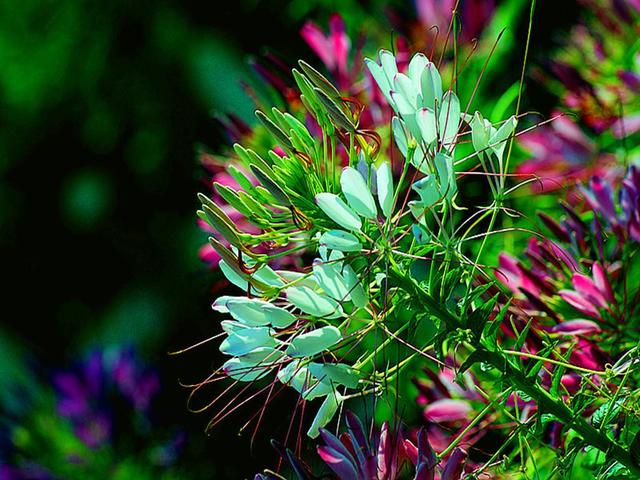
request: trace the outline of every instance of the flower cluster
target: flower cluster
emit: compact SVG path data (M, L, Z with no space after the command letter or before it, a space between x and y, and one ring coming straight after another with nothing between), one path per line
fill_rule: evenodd
M540 213L543 228L526 226L509 202L521 184L511 185L510 167L519 120L518 113L500 118L471 109L477 87L466 89L454 66L439 64L433 55L381 49L376 59L364 58L365 73L350 64L352 43L340 18L333 16L328 36L311 23L301 32L332 74L333 82L303 60L293 71L294 91L289 83L283 93L290 111L258 109L259 129L239 138L231 162L216 162L215 195L199 195L202 207L197 215L211 233L209 242L224 276L236 291L217 297L212 308L222 316L219 350L227 359L205 380L195 384L195 392L222 379L228 386L204 407L214 411L211 427L256 398L261 406L242 429L254 423L256 430L274 399L285 391L296 398L280 456L298 478L313 478L311 469L287 448L295 423L313 439L321 437L317 455L337 478L426 478L499 477L502 472L528 472L541 478L585 468L595 476L632 478L640 473L637 455L639 427L637 361L638 238L640 231L640 175L633 166L621 180L619 150L605 153L567 117L525 135L521 144L535 152L536 160L520 164L520 172L544 173L543 188L571 179L581 183L564 199L560 188L554 194L565 215ZM492 277L486 247L496 235L536 228L523 256L503 251ZM383 427L366 430L353 414L346 413L346 432L339 436L328 432L333 423L339 432L344 411L358 404L370 409ZM435 4L421 2L420 11L442 23ZM419 425L406 425L400 413L416 408ZM481 182L480 206L468 198ZM256 479L281 478L279 473L267 471ZM296 437L296 454L300 454L301 436Z

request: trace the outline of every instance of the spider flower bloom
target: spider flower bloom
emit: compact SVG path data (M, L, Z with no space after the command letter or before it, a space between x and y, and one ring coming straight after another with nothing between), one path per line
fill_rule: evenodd
M636 43L638 32L637 26L640 13L636 0L582 0L587 9L582 22L571 30L568 41L558 53L554 55L550 68L552 74L557 80L548 79L549 83L559 86L564 104L579 114L581 120L596 132L603 132L613 127L615 136L632 135L640 126L635 119L640 109L637 99L640 88L640 64L638 60L640 52ZM626 124L626 128L621 127L621 122Z
M593 177L587 187L580 188L590 208L600 215L617 236L620 242L624 242L628 238L640 242L640 173L636 166L631 166L623 180L617 203L610 185L600 177ZM618 209L616 203L620 205Z
M519 138L520 145L531 154L531 158L524 161L517 167L517 173L534 176L540 180L532 184L533 190L537 192L551 192L574 184L580 181L585 181L594 175L598 175L613 179L619 176L615 156L605 152L600 152L595 142L584 133L573 120L566 116L559 116L550 125L541 127L522 134ZM559 115L558 111L554 112L554 116Z
M428 29L435 27L436 31L430 34L437 43L438 48L442 48L446 40L446 36L450 26L453 12L456 7L457 0L415 0L417 15L422 27ZM495 9L495 4L493 0L468 0L460 2L459 16L462 26L458 42L467 43L480 35L492 17ZM449 48L453 48L453 41L449 39Z
M588 185L580 187L587 213L580 214L573 208L564 205L566 216L559 222L541 213L541 219L554 238L531 239L522 261L502 252L500 256L500 267L496 272L496 278L515 294L511 310L521 328L532 318L532 330L565 339L560 345L565 351L573 344L570 360L576 365L594 370L601 370L634 335L635 313L634 301L626 294L633 273L625 263L626 253L638 240L640 175L635 167L631 167L617 189L597 177L593 177ZM530 335L526 344L531 353L543 347L537 335Z
M461 375L466 388L456 383L454 366L449 361L449 365L436 373L428 369L423 370L427 378L418 378L414 380L419 392L417 399L418 405L423 408L423 416L426 422L431 444L436 451L443 451L454 438L468 427L475 417L478 405L484 406L485 401L475 390L473 386L477 379L468 371ZM460 444L464 448L468 448L483 436L482 421L478 426L469 429L462 438Z
M316 448L321 459L339 480L398 480L402 478L413 478L417 480L458 480L470 472L465 472L466 454L462 449L456 447L446 460L439 461L431 445L426 430L421 429L417 432L415 442L404 437L401 432L393 430L385 421L380 430L376 429L369 435L358 417L348 410L345 415L347 430L338 437L324 429L320 431L323 444ZM302 462L288 451L284 452L279 449L281 455L296 475L296 480L305 480L316 478ZM255 475L254 480L272 480L278 478L267 473Z

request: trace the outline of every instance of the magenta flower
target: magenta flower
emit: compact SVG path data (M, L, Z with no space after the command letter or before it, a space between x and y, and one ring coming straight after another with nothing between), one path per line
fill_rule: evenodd
M602 319L599 309L611 310L611 304L615 303L613 292L606 273L600 263L596 262L592 266L593 278L579 273L573 274L572 281L574 290L560 290L559 295L568 303L584 314L597 319Z
M459 10L462 27L460 35L459 42L466 43L479 36L492 17L495 7L493 0L468 0L460 2ZM450 25L453 11L456 8L457 0L415 0L418 18L423 27L427 29L433 27L437 27L438 44L443 45ZM453 45L453 41L449 41L449 48Z
M520 145L533 156L521 163L516 170L518 174L540 179L532 184L532 189L536 192L551 192L567 186L571 186L580 181L585 181L594 175L601 175L612 179L619 175L619 170L616 166L615 157L611 154L598 152L597 146L577 125L573 120L566 116L561 116L557 111L552 114L557 118L549 125L535 129L523 134L519 138Z
M341 16L337 14L333 14L330 18L329 23L329 34L325 35L321 28L311 21L306 22L300 31L301 36L318 56L331 73L341 89L347 89L350 87L352 78L348 69L348 60L351 45L351 41L345 30L345 25Z

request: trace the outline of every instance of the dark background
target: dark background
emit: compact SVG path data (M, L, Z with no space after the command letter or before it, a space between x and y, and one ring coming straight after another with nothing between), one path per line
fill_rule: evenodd
M242 478L274 462L266 439L286 423L286 415L268 415L258 442L250 450L248 438L235 435L244 413L232 418L207 438L203 435L208 416L187 413L186 392L177 382L200 380L219 360L214 346L206 346L195 353L172 357L166 353L196 342L219 331L209 306L213 298L210 289L217 276L201 264L196 251L205 238L195 225L196 192L207 190L196 156L198 143L219 151L224 139L213 114L231 111L251 122L253 106L240 87L240 79L254 78L245 61L249 55L260 55L266 46L293 62L299 57L317 61L297 32L307 17L322 25L339 2L232 1L99 2L9 1L0 4L0 199L0 264L3 280L1 336L43 376L96 345L133 344L161 373L164 382L163 409L189 430L192 442L202 443L202 456L226 472L221 478ZM538 2L531 56L541 63L556 34L577 17L573 2ZM531 84L538 109L551 101ZM367 2L347 2L354 12L369 10ZM515 26L521 39L526 33L526 24ZM287 411L285 401L276 411ZM398 8L410 11L411 3Z

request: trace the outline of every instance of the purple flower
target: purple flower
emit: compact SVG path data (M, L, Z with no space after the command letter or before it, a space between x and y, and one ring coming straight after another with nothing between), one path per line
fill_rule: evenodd
M118 350L114 352L95 351L76 369L57 373L54 377L53 382L57 389L57 404L59 414L72 422L76 434L89 448L98 448L110 440L113 430L114 420L112 410L114 397L131 405L137 413L143 416L148 415L151 401L159 389L159 380L156 374L143 368L131 350Z

